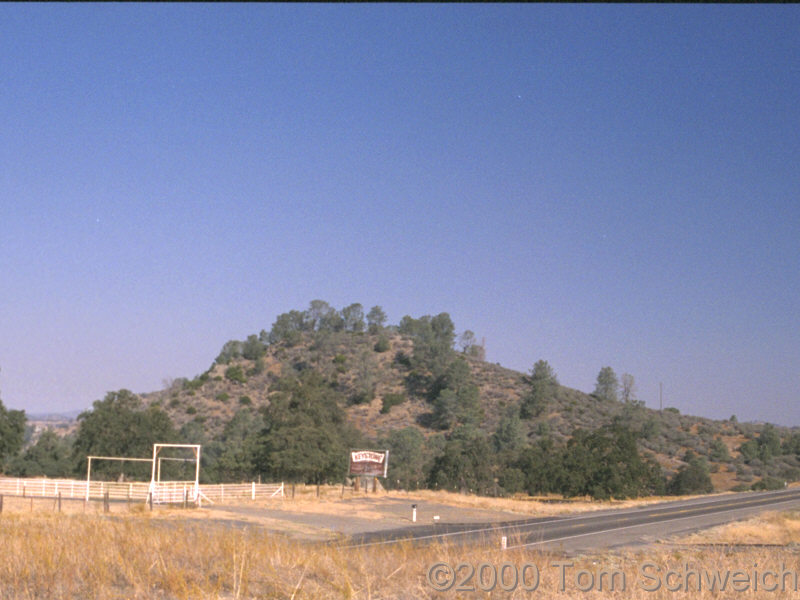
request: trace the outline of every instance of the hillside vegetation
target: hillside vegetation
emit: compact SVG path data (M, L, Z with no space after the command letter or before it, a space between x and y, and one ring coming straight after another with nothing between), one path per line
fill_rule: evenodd
M348 448L383 447L391 449L388 486L412 489L427 487L500 495L520 492L616 497L782 486L784 481L800 479L800 433L773 426L704 419L679 414L676 409L650 410L636 399L634 377L625 373L619 379L610 366L599 369L596 389L590 394L559 385L555 370L542 359L526 374L485 362L483 349L470 330L458 336L448 313L404 319L390 326L380 306L366 313L359 303L337 310L317 299L304 311L295 310L279 315L269 330L225 343L210 368L192 379L182 378L167 382L163 390L140 395L124 390L112 392L79 417L76 434L64 438L47 433L25 449L5 450L6 472L30 475L80 473L87 454L147 456L152 442L175 441L204 444L203 478L210 481L269 479L310 482L341 482L346 474ZM109 477L118 477L122 466L109 464L99 468ZM125 465L124 476L144 476L131 465ZM174 477L181 477L178 464L169 466Z

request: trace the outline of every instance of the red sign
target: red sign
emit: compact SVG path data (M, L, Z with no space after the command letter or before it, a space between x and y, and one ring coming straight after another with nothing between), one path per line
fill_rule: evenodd
M388 450L379 451L365 450L354 450L350 452L349 469L349 474L353 475L379 477L386 477L388 466Z

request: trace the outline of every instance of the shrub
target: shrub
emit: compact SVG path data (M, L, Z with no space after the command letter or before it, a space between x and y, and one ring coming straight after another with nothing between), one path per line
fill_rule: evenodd
M347 370L346 361L346 357L342 354L337 354L332 361L334 363L336 372L339 373L345 373Z
M265 367L264 363L263 358L259 358L254 361L253 366L247 370L246 375L249 376L253 376L261 374L264 371Z
M668 487L668 493L675 495L679 495L705 493L709 493L713 491L713 486L709 474L708 466L702 458L692 457L687 465L682 466L670 481Z
M233 382L242 383L246 383L246 377L242 367L237 365L228 367L225 372L225 378Z
M410 368L411 366L411 359L406 353L402 351L398 351L395 356L394 360L398 365L403 367Z
M782 489L786 486L784 480L773 477L764 477L763 479L753 484L751 487L752 490L775 490Z
M392 407L399 404L403 403L406 399L404 395L391 393L383 395L381 413L385 414L389 413Z
M523 491L525 487L525 474L520 469L513 467L506 467L500 474L498 482L505 492L510 495Z
M224 392L221 392L216 395L216 400L224 403L228 401L230 397L228 393Z
M249 396L245 395L244 395L239 398L239 401L240 405L250 405L252 404L252 400Z
M374 346L374 351L380 353L388 351L390 346L388 338L385 336L381 335L378 339Z
M715 439L711 444L710 448L709 457L712 461L720 462L724 462L730 459L730 456L726 445L719 439Z
M194 391L202 387L202 386L207 380L207 378L204 379L200 377L196 377L190 381L191 380L184 380L182 388L189 391Z
M349 400L349 404L354 405L358 405L365 404L371 402L374 397L374 393L370 390L360 390L355 393L351 396Z

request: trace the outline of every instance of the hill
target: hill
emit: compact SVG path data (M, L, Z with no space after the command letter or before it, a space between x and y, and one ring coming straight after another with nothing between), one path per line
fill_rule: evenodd
M470 330L462 333L456 342L455 327L447 313L416 318L406 316L396 325L388 325L381 307L373 307L367 315L358 303L338 310L317 299L305 310L279 314L269 330L225 343L210 368L195 377L170 380L162 390L138 395L126 390L109 393L80 418L64 439L50 433L32 438L23 452L6 451L4 471L19 475L83 473L86 455L145 456L153 442L203 443L203 477L208 481L250 481L258 478L310 482L340 482L346 473L348 448L381 447L390 449L388 487L427 487L508 495L518 492L617 497L783 486L785 482L800 479L800 431L760 424L713 420L680 414L676 409L651 410L630 395L632 376L623 375L620 382L610 367L601 368L593 394L560 385L553 367L540 359L527 374L484 361L484 350ZM107 477L126 475L109 467Z
M386 443L393 433L411 427L427 440L437 436L447 438L462 422L456 417L449 423L437 413L435 379L447 376L437 372L435 351L428 363L418 357L420 345L436 344L419 332L420 322L429 324L438 317L404 318L400 325L387 327L382 322L347 326L341 314L318 300L306 312L292 311L280 316L270 331L226 343L210 369L195 378L174 380L166 389L141 396L149 404L163 408L179 429L202 429L208 439L218 438L241 408L263 410L270 405L281 379L308 370L317 373L337 391L347 420L370 444ZM659 463L667 477L688 466L694 456L704 459L716 490L746 487L765 478L796 479L800 476L800 465L794 452L782 453L779 446L766 453L758 442L765 425L714 420L680 414L671 407L658 412L633 402L604 398L556 384L541 414L518 420L520 444L535 444L546 438L558 446L566 444L577 429L595 430L621 423L636 434L638 450ZM479 418L473 423L487 438L492 436L516 414L531 388L531 376L482 360L482 348L470 340L458 351L453 350L453 332L448 328L450 361L462 361L468 366L466 380L477 388ZM786 429L766 428L788 444L794 433ZM340 317L332 326L324 323L333 315Z

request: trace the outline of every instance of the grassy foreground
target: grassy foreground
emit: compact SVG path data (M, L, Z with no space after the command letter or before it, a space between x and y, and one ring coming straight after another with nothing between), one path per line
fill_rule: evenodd
M531 598L758 598L797 597L790 576L776 592L763 591L759 578L764 571L800 571L800 557L792 547L680 546L574 558L523 550L501 551L496 543L490 547L439 544L424 547L400 544L351 549L330 545L302 543L255 528L243 530L180 519L159 519L139 511L106 515L94 513L6 512L0 515L0 599L53 598L225 598ZM457 581L446 591L437 591L427 578L431 566L443 562L456 570L456 578L475 590L456 592ZM800 541L800 514L784 513L765 520L793 533L783 540L789 543ZM729 575L726 592L712 591L701 573ZM523 590L521 580L512 592L513 576L527 564L524 584L533 588L534 565L540 577L535 590ZM751 574L748 589L731 587L736 570ZM448 571L438 570L432 574L435 583L447 588ZM697 577L682 577L687 568L701 571L699 592ZM477 570L484 563L482 579L468 577L471 566ZM736 539L735 527L720 531L729 542ZM505 574L489 593L492 572ZM715 542L713 533L702 538L704 543ZM759 589L753 590L753 569ZM669 570L677 574L665 581ZM751 531L752 525L739 525Z

